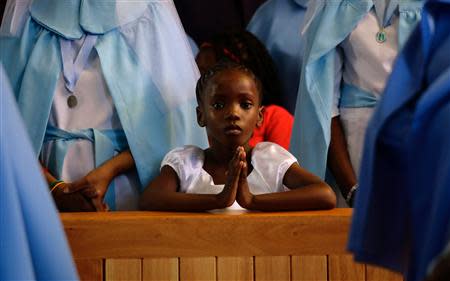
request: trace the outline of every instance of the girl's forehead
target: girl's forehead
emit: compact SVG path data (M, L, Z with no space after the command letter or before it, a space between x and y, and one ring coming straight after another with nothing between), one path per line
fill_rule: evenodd
M246 93L246 96L254 96L260 104L262 101L262 94L258 85L251 73L245 71L240 69L228 69L218 73L211 79L206 91L207 96L211 97L219 95L223 97L224 96L228 96L231 92L236 93Z
M215 83L216 84L226 84L230 82L231 81L235 81L240 80L238 81L247 80L251 82L251 83L256 84L250 73L247 72L243 70L235 69L231 69L229 70L225 70L218 73L214 76L211 82Z

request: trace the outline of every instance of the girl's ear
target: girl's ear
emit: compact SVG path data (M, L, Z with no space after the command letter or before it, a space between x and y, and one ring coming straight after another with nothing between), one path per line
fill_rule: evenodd
M200 127L205 127L206 124L205 123L203 111L201 107L199 106L196 107L197 121Z
M262 126L264 119L264 114L265 108L264 106L260 106L258 114L258 119L256 125L257 128L260 128Z

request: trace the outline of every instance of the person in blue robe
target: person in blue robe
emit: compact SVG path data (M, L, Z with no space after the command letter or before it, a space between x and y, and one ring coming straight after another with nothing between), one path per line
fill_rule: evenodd
M0 62L0 216L1 221L0 242L0 280L79 280L60 219L40 170L39 165L22 121L5 72Z
M36 154L40 154L41 162L49 171L47 178L52 187L64 187L54 190L58 194L87 189L89 185L95 189L83 195L94 197L100 193L111 210L136 210L139 193L158 171L161 159L172 148L186 144L194 144L205 147L207 143L205 132L196 126L195 99L195 86L199 73L173 3L169 1L63 1L36 0L31 1L8 1L1 31L1 55L6 71L11 79L11 84ZM127 173L110 175L98 184L100 170L118 172L126 169L104 168L119 158L127 160ZM97 210L103 206L96 204Z
M340 190L337 194L338 198L338 206L350 205L357 188L361 154L365 131L369 119L383 91L387 78L391 72L393 63L397 54L420 18L423 0L363 0L338 0L334 1L310 1L304 23L303 41L305 45L302 70L295 111L295 118L291 141L290 151L300 159L304 167L324 179L329 168Z
M369 125L366 136L360 179L360 187L357 195L348 246L357 261L376 264L404 273L408 281L424 280L433 260L443 253L450 237L450 134L448 128L450 124L450 57L448 51L450 47L450 0L431 0L426 3L423 13L423 18L398 58L382 99Z
M296 101L300 78L300 72L303 58L302 53L304 43L301 37L301 32L306 12L308 0L269 0L259 7L253 16L246 29L254 34L266 47L275 62L283 88L281 99L281 105L285 108L292 114L294 114Z

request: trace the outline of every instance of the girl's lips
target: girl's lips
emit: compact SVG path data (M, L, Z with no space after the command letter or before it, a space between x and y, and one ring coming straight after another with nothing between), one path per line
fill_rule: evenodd
M229 126L226 126L224 130L226 135L238 135L242 133L242 129L239 126L233 125Z

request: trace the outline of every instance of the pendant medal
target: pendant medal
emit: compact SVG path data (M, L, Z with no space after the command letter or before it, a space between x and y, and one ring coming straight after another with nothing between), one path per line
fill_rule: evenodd
M387 38L386 33L384 30L385 29L382 29L376 33L376 41L380 44L385 42Z
M69 108L74 108L77 104L78 103L77 99L74 95L70 95L67 100L67 104Z

